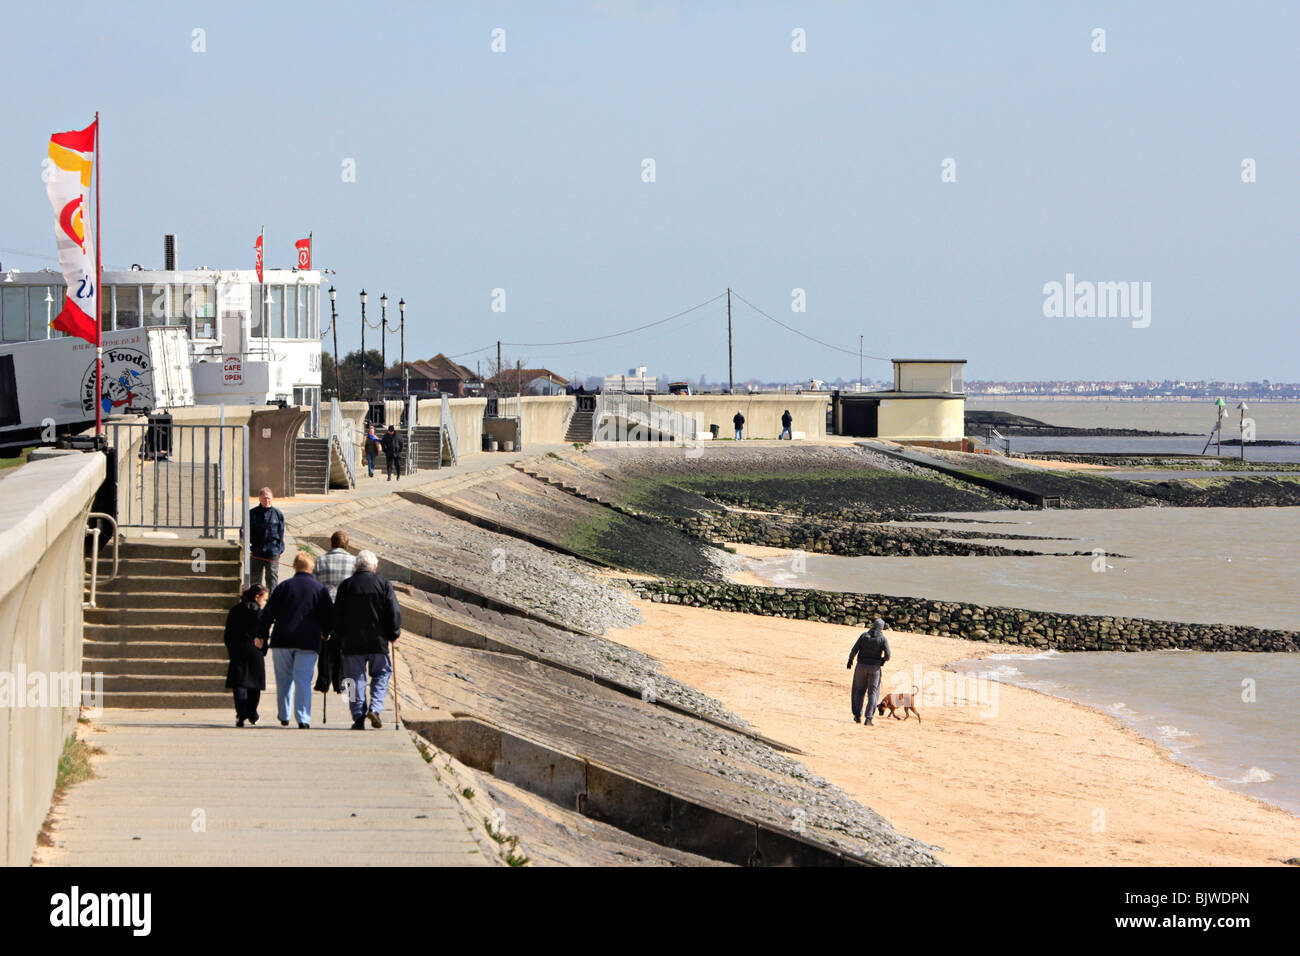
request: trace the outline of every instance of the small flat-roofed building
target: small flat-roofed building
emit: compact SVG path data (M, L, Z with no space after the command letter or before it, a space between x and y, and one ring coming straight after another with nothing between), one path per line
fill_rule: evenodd
M860 437L875 437L901 442L960 448L964 437L964 368L966 360L944 359L894 359L894 387L890 390L866 392L835 392L832 398L834 434Z

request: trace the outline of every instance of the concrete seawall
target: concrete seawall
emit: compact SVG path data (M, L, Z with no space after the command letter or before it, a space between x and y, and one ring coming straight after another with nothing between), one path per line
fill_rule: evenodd
M75 725L80 701L81 680L63 677L80 673L82 661L83 528L94 495L106 476L106 458L99 453L63 455L26 464L0 481L0 753L0 800L4 807L4 826L0 834L0 861L9 866L28 864L49 807L63 744Z

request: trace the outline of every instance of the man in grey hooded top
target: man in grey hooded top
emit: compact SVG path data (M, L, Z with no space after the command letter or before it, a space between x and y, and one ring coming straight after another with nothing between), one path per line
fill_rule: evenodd
M862 633L854 645L849 655L847 667L853 669L856 656L857 666L854 672L851 691L851 706L855 723L862 721L864 696L868 699L865 711L865 724L870 725L880 698L881 672L883 665L889 661L891 654L889 644L884 635L885 626L883 620L877 616L870 631Z

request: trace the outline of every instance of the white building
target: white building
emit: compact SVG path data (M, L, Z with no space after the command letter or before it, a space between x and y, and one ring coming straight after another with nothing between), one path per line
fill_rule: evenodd
M321 353L320 338L320 271L265 270L260 284L253 270L135 270L103 272L102 331L180 326L187 330L196 404L260 405L280 401L313 408L312 429L319 419ZM49 327L49 320L60 311L65 290L62 275L56 271L22 272L14 270L0 274L0 349L21 360L21 344L67 337Z

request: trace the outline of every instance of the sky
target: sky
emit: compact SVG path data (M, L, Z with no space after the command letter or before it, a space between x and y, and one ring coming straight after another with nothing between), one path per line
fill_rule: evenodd
M644 364L651 376L727 381L727 287L746 300L732 299L735 381L857 378L860 335L865 378L888 379L890 358L967 358L967 380L1204 379L1299 381L1300 303L1294 272L1300 240L1299 3L683 3L628 0L545 3L112 3L8 3L0 47L7 121L0 128L0 264L25 270L55 266L52 216L39 172L50 133L84 126L100 110L104 265L161 267L163 234L177 233L181 267L251 268L256 234L266 227L268 267L292 267L295 239L314 233L316 261L339 292L341 351L360 344L358 293L407 300L407 359L446 352L472 367L502 346L506 358L566 375L610 375ZM1146 316L1045 316L1046 285L1130 281L1150 290ZM704 307L630 335L558 346L646 325L706 302Z

